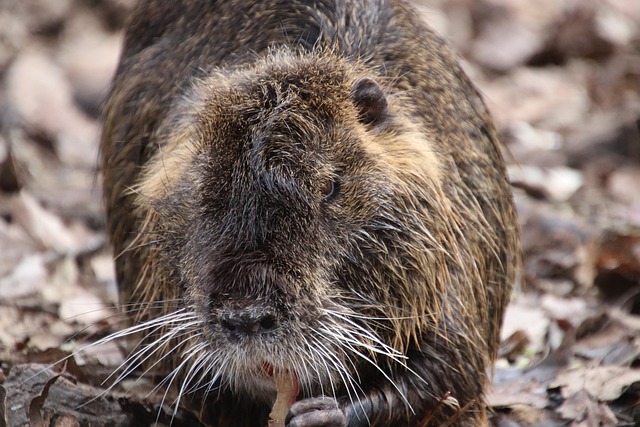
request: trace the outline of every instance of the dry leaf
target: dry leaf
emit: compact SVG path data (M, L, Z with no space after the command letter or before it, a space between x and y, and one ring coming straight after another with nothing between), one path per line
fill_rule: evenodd
M47 272L42 254L36 254L25 256L10 274L4 277L0 278L0 298L9 300L15 299L39 292L40 292L47 282Z
M31 237L46 248L50 248L55 250L59 253L66 253L78 250L81 246L59 217L47 211L30 195L26 191L21 191L17 196L12 199L13 209L15 221L20 224Z
M610 409L604 404L597 402L587 391L583 390L569 397L557 410L563 418L577 421L578 422L585 422L585 426L612 426L617 425L618 420Z
M544 310L540 308L538 301L523 295L513 299L505 314L502 335L503 339L513 334L518 331L523 331L529 339L529 346L532 352L540 352L544 348L545 338L549 327L550 321Z
M30 403L28 412L29 416L29 420L32 427L47 427L50 421L48 417L43 417L42 410L49 393L50 387L57 381L61 374L58 374L49 379L45 385L40 395L32 399L31 403Z
M0 387L0 427L8 427L7 407L6 405L7 391L1 384Z
M562 396L568 398L583 390L587 391L598 400L603 401L612 401L616 399L632 384L640 381L640 369L617 366L583 366L560 372L555 380L551 383L551 387L560 387L562 390Z

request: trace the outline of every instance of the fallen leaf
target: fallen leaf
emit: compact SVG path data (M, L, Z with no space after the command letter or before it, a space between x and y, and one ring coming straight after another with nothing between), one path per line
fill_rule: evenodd
M613 426L617 425L618 421L616 417L606 404L601 403L596 400L585 390L581 390L566 399L561 406L556 409L565 419L574 420L574 423L584 423L585 426Z
M57 417L54 423L54 427L80 427L80 424L76 417L75 417L71 415L62 415L64 416Z
M78 292L74 295L68 298L64 298L60 303L59 312L60 318L66 321L77 323L83 325L92 325L112 315L113 311L109 310L102 300L93 293L78 287Z
M24 257L11 273L7 276L0 278L0 298L8 300L16 299L22 297L41 291L47 283L47 272L44 261L43 256L38 253Z
M81 246L59 217L47 211L30 195L26 191L21 191L17 196L12 199L12 206L16 223L20 224L31 237L45 248L50 248L55 250L59 253L66 253L78 250Z
M0 385L0 427L8 427L7 404L7 391L4 386Z
M575 346L575 353L584 358L600 361L602 365L611 365L630 366L640 355L640 329L624 323L620 318L614 317L607 313L603 313L599 315L585 319L578 328L577 333L578 339Z
M541 297L541 305L550 318L557 320L566 320L577 327L590 313L584 298L563 298L551 294L547 294Z
M519 331L524 332L529 340L529 347L533 353L537 353L542 351L545 345L545 338L550 322L550 320L544 311L539 305L539 302L532 298L522 295L513 299L511 303L506 310L503 323L502 335L503 339Z
M548 404L546 389L543 383L534 378L526 379L522 377L522 370L515 370L515 375L511 380L505 381L497 379L487 394L487 401L490 407L512 407L516 405L524 405L534 408L545 408ZM496 377L499 375L497 370Z
M614 270L636 278L640 281L640 234L628 234L624 235L611 231L604 235L600 243L598 258L596 262L597 267L602 270Z
M579 392L586 390L596 399L607 402L615 400L630 386L634 383L640 382L640 369L634 368L627 368L619 366L596 366L586 365L559 372L557 378L551 383L550 387L559 387L562 391L562 396L566 399Z
M43 416L42 410L49 393L50 387L57 381L61 374L58 374L49 379L46 383L40 395L39 395L31 400L28 411L29 415L29 420L32 427L46 427L49 425L49 421L48 416L46 420Z

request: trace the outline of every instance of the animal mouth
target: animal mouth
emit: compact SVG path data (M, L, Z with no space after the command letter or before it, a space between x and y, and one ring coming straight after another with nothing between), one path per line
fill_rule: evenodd
M274 376L275 370L274 366L268 362L264 362L261 367L260 372L260 374L272 380L273 380Z
M287 391L289 393L293 393L292 398L295 399L299 390L299 381L295 373L286 368L283 369L277 368L269 362L264 362L260 369L260 375L274 383L280 393L283 386Z

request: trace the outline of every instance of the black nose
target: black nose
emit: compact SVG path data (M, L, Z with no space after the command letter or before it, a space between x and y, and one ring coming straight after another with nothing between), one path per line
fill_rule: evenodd
M277 319L272 313L260 310L235 310L222 315L220 319L220 323L224 332L231 338L238 339L244 336L248 336L267 333L273 331L277 326Z

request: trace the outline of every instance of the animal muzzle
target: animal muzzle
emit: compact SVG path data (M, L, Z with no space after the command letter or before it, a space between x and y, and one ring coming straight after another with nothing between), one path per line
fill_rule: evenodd
M279 322L276 316L272 311L257 307L245 308L225 311L219 318L221 329L230 340L235 341L251 338L258 335L266 335L272 333L278 328Z

